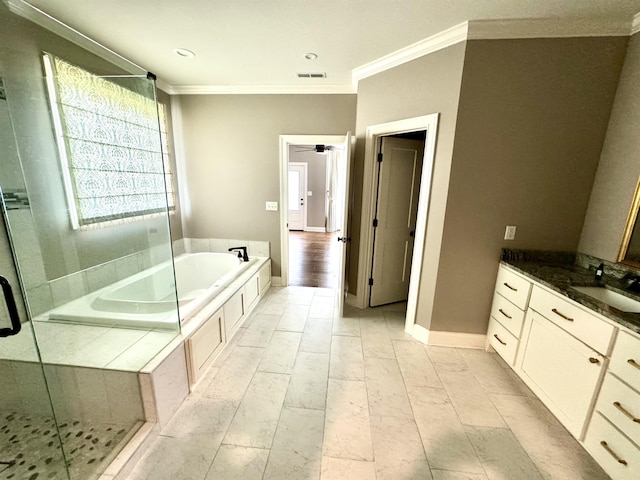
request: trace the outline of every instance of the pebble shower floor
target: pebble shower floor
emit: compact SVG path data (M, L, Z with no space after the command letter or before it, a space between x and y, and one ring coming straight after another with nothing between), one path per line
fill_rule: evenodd
M39 480L66 479L59 442L53 418L49 417L39 417L25 414L4 412L0 417L0 480ZM70 473L72 480L90 480L98 477L106 467L116 446L128 436L130 430L120 425L106 424L94 424L87 426L78 421L71 421L60 424L59 428Z

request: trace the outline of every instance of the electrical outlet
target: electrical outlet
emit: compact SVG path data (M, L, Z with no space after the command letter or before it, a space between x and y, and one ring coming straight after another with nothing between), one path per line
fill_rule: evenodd
M506 226L506 228L504 238L506 240L513 240L515 239L516 231L517 226Z
M278 202L273 202L267 201L266 204L266 210L269 211L277 211L278 209Z

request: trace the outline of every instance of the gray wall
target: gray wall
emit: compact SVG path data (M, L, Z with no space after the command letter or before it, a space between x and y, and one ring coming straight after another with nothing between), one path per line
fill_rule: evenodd
M467 45L440 263L430 330L475 333L486 332L500 251L504 247L576 251L625 52L627 37L589 38L471 41ZM505 225L517 225L516 241L503 241Z
M5 79L8 103L17 139L26 186L29 192L38 244L46 260L44 267L47 281L52 279L148 248L156 244L168 242L167 218L127 223L123 225L88 231L72 230L69 221L44 81L41 56L43 49L98 74L117 74L125 72L79 47L9 12L4 3L0 3L0 75ZM181 226L179 221L174 223L174 237L181 238Z
M326 213L325 209L326 201L326 194L327 156L312 152L301 152L298 147L290 146L289 151L289 162L307 163L307 172L308 180L307 191L312 191L312 196L306 196L307 210L307 226L317 228L325 228L326 218Z
M616 262L632 200L640 172L640 34L636 34L630 40L610 120L609 125L586 216L578 251L614 262Z
M355 125L355 95L189 95L179 97L183 122L186 182L188 194L186 202L191 208L183 210L183 227L185 238L236 238L270 241L274 275L279 277L281 264L280 233L280 212L265 211L265 201L279 201L279 135L343 135Z
M430 312L433 298L423 292L433 291L435 284L446 204L460 91L466 43L460 43L363 80L359 83L355 159L352 171L354 205L351 225L352 249L349 276L349 286L351 293L356 293L357 275L357 261L359 250L361 213L362 209L362 181L364 161L364 141L367 126L435 113L439 113L438 135L425 249L417 318L418 323L425 325L426 311Z

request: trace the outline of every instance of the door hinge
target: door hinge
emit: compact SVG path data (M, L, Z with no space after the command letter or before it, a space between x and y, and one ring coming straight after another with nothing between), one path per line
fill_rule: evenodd
M382 153L378 153L377 160L379 163L383 161L383 155Z
M368 282L369 286L373 286L374 285L374 281L373 278L369 278Z
M373 222L373 226L374 228L378 226L378 219L374 219Z

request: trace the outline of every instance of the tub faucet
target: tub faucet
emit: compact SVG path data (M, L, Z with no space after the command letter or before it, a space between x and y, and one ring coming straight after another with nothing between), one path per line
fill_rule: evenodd
M238 258L243 258L241 259L245 262L249 262L249 258L247 252L247 247L243 246L241 247L233 247L228 249L228 251L238 251Z

